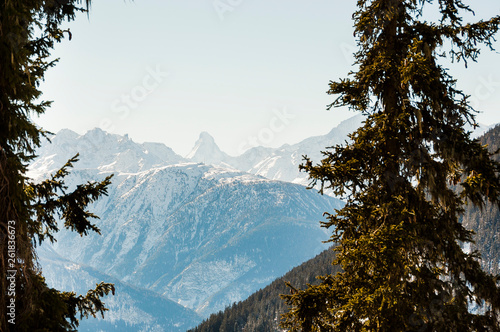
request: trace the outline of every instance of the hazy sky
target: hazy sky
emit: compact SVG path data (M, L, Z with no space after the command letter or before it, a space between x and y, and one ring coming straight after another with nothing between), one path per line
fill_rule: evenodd
M43 117L34 120L46 129L56 132L64 127L82 133L97 126L116 134L127 134L137 142L150 141L163 142L182 155L187 155L202 130L209 132L224 151L236 155L255 144L277 147L285 143L295 143L309 136L325 134L342 120L355 114L339 109L326 112L326 106L335 98L326 94L329 81L345 77L353 61L351 54L355 51L351 16L357 1L325 0L303 1L227 0L138 0L133 2L120 0L94 0L89 18L81 14L75 22L68 24L74 37L57 45L54 55L61 58L60 63L49 71L42 87L45 99L55 102ZM478 117L479 122L490 124L500 122L500 54L484 49L478 64L470 64L466 71L462 64L450 66L459 86L472 96L473 105L482 112ZM471 2L478 18L500 14L500 2L496 0L478 0Z

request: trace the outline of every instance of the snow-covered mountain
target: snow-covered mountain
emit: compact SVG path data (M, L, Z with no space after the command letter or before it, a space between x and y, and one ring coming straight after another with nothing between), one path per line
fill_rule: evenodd
M60 167L70 158L78 152L81 158L76 168L96 169L100 171L119 172L136 172L153 168L158 166L176 164L187 160L178 155L170 148L160 143L147 143L139 144L132 141L127 135L123 136L106 133L98 127L82 135L67 129L60 130L51 140L53 144L44 143L38 152L39 157L30 167L32 176L37 178Z
M77 277L59 273L61 266L48 259L47 254L52 249L66 260L110 276L128 285L149 290L164 299L169 299L205 317L210 314L246 297L325 248L321 241L328 239L329 232L318 226L324 212L339 208L343 203L333 198L321 196L298 185L269 179L233 169L187 162L166 147L147 143L138 145L128 138L95 130L81 135L65 130L56 135L52 144L41 149L39 158L33 165L31 175L39 179L56 170L78 151L82 160L76 164L68 183L70 187L89 180L99 180L111 173L115 174L108 196L101 199L93 206L93 211L102 218L97 223L103 235L92 234L83 238L68 231L60 232L57 243L40 254L44 272L53 286L63 278L67 286L76 285ZM74 273L80 274L83 269L75 269Z
M120 173L116 175L108 197L101 199L95 206L95 211L102 219L99 223L103 236L93 235L82 238L70 232L62 232L55 249L71 261L81 262L133 285L153 290L187 307L206 314L221 309L236 300L240 300L300 263L316 254L325 247L320 242L328 238L328 233L318 225L322 213L340 207L341 202L329 197L323 197L298 185L269 180L249 174L200 164L183 164L162 167L138 173ZM74 171L75 184L90 178L102 178L105 174L86 169ZM224 299L216 303L211 303L210 298L224 293Z
M299 165L303 163L303 156L307 156L314 162L319 163L323 158L322 152L328 147L335 146L339 144L344 144L348 139L348 135L361 126L364 119L364 115L357 115L341 122L327 134L308 138L296 144L290 145L286 144L278 148L255 147L248 150L240 156L233 157L228 155L220 150L212 136L205 132L201 133L199 138L191 152L186 157L187 160L226 167L231 167L236 169L265 177L269 179L285 181L293 183L297 183L305 186L309 185L308 174L299 171ZM478 137L492 127L484 124L480 124L476 129L471 126L467 126L466 130L470 130L474 138Z
M309 183L307 174L299 171L299 166L303 161L303 156L307 155L315 162L320 162L323 157L321 153L328 147L334 146L338 144L343 144L348 138L348 134L356 130L361 124L364 118L362 115L358 115L342 122L325 135L311 137L293 145L285 145L276 149L263 149L259 147L250 149L245 153L234 160L231 165L239 169L271 179L284 181L301 184L307 186Z
M241 155L236 157L230 156L220 150L212 136L205 132L201 133L199 138L191 152L185 158L191 161L198 162L225 167L231 167L236 169L265 177L269 179L285 181L308 186L307 174L299 172L299 166L303 161L303 156L306 155L318 162L322 159L321 151L328 147L343 143L349 138L346 136L360 126L364 116L358 115L342 122L336 127L331 130L328 134L309 138L293 145L286 144L278 148L255 147L248 150Z
M199 137L190 153L185 158L191 161L215 165L226 164L230 157L226 153L222 152L211 135L206 132L202 132Z

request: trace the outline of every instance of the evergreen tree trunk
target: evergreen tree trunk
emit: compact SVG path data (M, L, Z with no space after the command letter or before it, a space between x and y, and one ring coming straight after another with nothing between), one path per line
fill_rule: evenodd
M438 0L442 20L436 24L422 21L422 8L433 1L423 0L358 0L358 11L354 14L355 30L360 50L355 54L359 70L351 75L355 78L331 83L329 93L341 95L331 106L347 106L366 115L365 124L350 136L352 142L325 152L321 164L315 165L308 158L302 168L309 172L313 185L320 181L322 187L331 188L337 195L346 197L347 205L334 214L327 215L328 221L323 225L334 229L331 241L338 243L336 264L341 264L343 272L333 276L322 277L322 283L284 298L293 307L284 317L282 327L298 331L500 331L500 283L498 278L487 274L481 270L476 253L464 253L459 245L472 241L473 234L459 223L466 201L481 207L487 199L494 204L500 203L500 164L493 161L488 151L463 130L466 123L476 124L465 94L455 88L455 82L437 61L437 49L448 39L454 47L449 53L450 58L459 61L475 60L479 52L477 44L483 43L490 47L500 23L500 17L464 26L459 15L460 11L471 11L459 0ZM457 194L454 185L461 188Z

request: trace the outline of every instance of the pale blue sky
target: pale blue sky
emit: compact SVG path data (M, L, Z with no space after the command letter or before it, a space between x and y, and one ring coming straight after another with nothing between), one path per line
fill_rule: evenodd
M234 155L254 144L277 147L284 143L295 143L309 136L324 134L353 113L338 109L327 112L325 106L335 98L327 95L328 82L346 76L354 59L349 55L355 50L351 17L356 1L324 0L304 1L222 0L137 0L133 2L120 0L94 0L89 20L84 14L69 25L74 39L57 45L54 54L61 58L60 64L50 70L42 87L45 99L54 100L53 107L36 122L55 133L64 127L82 133L96 126L120 135L126 133L137 142L150 141L163 142L182 155L187 154L202 130L211 133L224 151ZM472 64L466 72L461 65L451 67L460 87L472 96L474 105L483 112L477 120L488 124L500 122L500 68L500 54L484 50L478 64ZM500 14L500 4L498 0L473 1L478 17Z

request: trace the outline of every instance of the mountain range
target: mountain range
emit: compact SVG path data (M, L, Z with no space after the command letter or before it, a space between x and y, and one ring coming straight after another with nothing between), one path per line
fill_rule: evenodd
M258 146L250 149L238 156L231 156L220 150L212 136L205 132L201 133L193 148L185 158L192 161L233 168L265 177L269 179L301 184L305 186L309 185L308 174L299 171L299 166L303 161L303 156L307 156L314 162L319 163L323 157L322 152L328 147L332 147L350 140L347 136L361 126L364 119L364 115L357 115L342 122L326 134L311 137L292 145L286 144L277 148L273 148ZM477 138L493 126L480 124L475 128L469 125L465 128L471 132L471 137Z
M112 135L97 128L83 135L67 130L60 131L40 148L37 159L31 166L30 176L37 180L44 179L63 165L67 160L79 151L80 157L67 181L70 189L89 180L100 180L111 173L115 173L108 195L94 204L91 210L102 218L97 223L103 235L92 234L83 238L62 228L54 245L43 245L38 254L48 283L53 287L83 293L100 280L110 280L117 285L117 296L109 299L110 306L109 319L82 323L82 331L89 324L90 329L121 330L126 326L138 330L160 325L165 331L194 326L203 318L247 297L296 266L314 256L326 248L322 241L327 240L330 234L318 225L323 213L341 207L344 203L334 198L320 195L297 184L270 179L258 174L239 170L237 166L251 170L271 159L288 159L291 168L301 160L292 155L301 146L287 146L280 149L254 148L246 152L247 157L199 162L200 155L214 156L213 151L220 151L211 136L202 133L189 159L178 155L165 145L156 143L136 143L127 136ZM174 314L157 315L153 307L147 305L149 293L168 311L174 313L181 309L186 310L182 321L168 321ZM144 290L143 294L127 305L126 299L132 299ZM129 316L130 311L142 312L142 315ZM294 169L293 177L300 173Z
M136 143L127 136L113 135L96 128L83 135L63 129L40 148L37 159L31 166L29 175L36 180L45 179L79 151L80 158L67 182L70 188L90 180L100 180L111 173L115 174L108 196L93 204L92 211L102 218L96 222L103 235L92 234L82 238L66 230L59 232L55 245L43 245L38 254L48 283L53 287L83 293L100 280L115 282L118 296L109 299L110 311L105 320L82 322L82 330L123 331L127 330L162 331L184 330L234 302L242 300L326 248L322 241L327 240L330 233L318 225L325 211L332 212L344 204L340 200L305 189L307 176L297 170L304 154L319 162L324 147L343 143L362 121L362 117L354 117L344 122L325 135L307 139L299 143L278 148L254 147L236 158L223 153L208 133L202 133L194 148L186 157L181 157L162 143Z
M286 144L278 148L254 147L235 157L228 155L220 150L214 140L207 132L201 133L194 147L186 157L192 161L234 168L240 170L265 177L269 179L301 184L308 185L307 174L299 172L299 166L303 161L303 156L306 155L312 159L319 162L322 156L321 152L327 147L333 146L344 143L348 138L348 134L352 132L360 126L364 117L359 115L342 122L328 133L324 135L311 137L292 145Z

